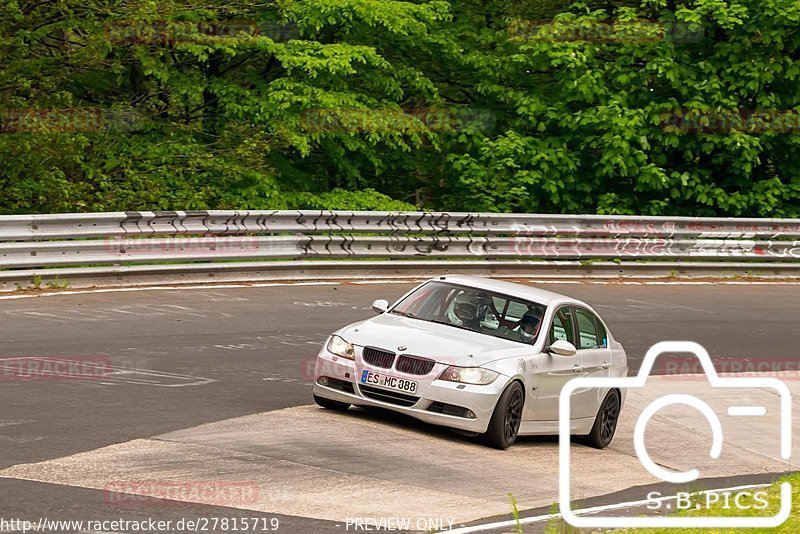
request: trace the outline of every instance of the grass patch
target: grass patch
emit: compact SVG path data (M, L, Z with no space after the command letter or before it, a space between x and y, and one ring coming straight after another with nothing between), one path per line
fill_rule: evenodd
M767 488L756 488L748 490L751 494L757 491L766 491L768 504L766 508L760 509L740 509L735 506L734 501L735 493L730 496L728 507L722 498L716 503L706 507L704 496L699 494L694 496L694 502L700 505L699 510L693 507L674 513L678 517L768 517L776 515L779 511L780 505L780 483L789 482L792 487L792 511L788 520L778 528L716 528L712 529L694 528L655 528L615 530L614 532L645 534L727 534L741 533L752 534L800 533L800 473L796 473L781 478ZM544 534L561 534L583 532L589 532L589 530L576 529L567 524L560 518L550 521ZM751 497L741 502L745 505L752 505L758 503Z
M512 493L508 493L508 495L512 509L513 516L515 520L516 526L516 534L523 534L522 526L520 522L520 517L516 499Z

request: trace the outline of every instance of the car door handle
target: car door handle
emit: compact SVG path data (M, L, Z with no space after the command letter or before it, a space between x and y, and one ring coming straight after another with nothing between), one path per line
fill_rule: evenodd
M600 367L603 369L609 369L611 366L611 364L607 362L603 362L603 363Z
M573 372L576 373L582 372L584 371L584 367L580 365L576 364L573 368Z

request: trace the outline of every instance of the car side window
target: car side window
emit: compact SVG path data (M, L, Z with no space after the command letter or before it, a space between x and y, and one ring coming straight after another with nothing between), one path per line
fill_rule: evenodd
M599 318L595 317L595 322L597 326L598 338L598 343L601 348L608 348L608 339L606 330L602 322Z
M579 333L580 343L578 348L582 349L605 348L607 345L606 331L597 317L591 312L585 309L579 308L575 308L576 318Z
M553 321L549 335L549 341L551 344L558 340L563 340L568 341L574 345L575 343L572 312L568 306L557 309L554 315Z

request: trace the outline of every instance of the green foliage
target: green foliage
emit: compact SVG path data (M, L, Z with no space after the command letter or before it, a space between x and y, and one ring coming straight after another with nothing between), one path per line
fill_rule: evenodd
M797 84L800 4L789 0L697 0L683 3L648 1L640 8L617 3L616 7L597 9L577 4L557 15L551 23L533 25L517 22L510 39L501 26L490 38L497 46L491 55L476 47L467 60L476 68L475 81L484 106L503 106L504 129L463 151L449 153L453 190L444 203L455 208L464 197L477 208L504 211L593 212L612 214L650 214L796 216L800 212L798 163L788 155L797 150L799 140L796 116L793 128L776 131L774 124L728 129L715 119L730 112L741 115L756 110L796 113L800 100ZM674 120L692 110L698 111L697 128L687 128L695 122Z
M516 529L518 534L523 534L522 526L520 522L520 516L518 508L516 499L512 493L508 493L509 500L512 508L512 512L516 525Z
M183 0L160 2L122 3L105 0L61 0L41 2L9 2L0 7L0 110L4 134L0 135L0 185L4 193L0 211L8 213L140 209L331 207L413 207L373 192L375 177L396 169L391 160L400 160L431 141L427 127L402 109L413 102L435 102L437 87L415 63L417 55L432 56L445 45L428 27L448 20L447 2L414 3L381 0L289 1L261 5ZM356 112L381 116L398 114L404 127L385 126L368 119L365 130L313 122L314 117L348 116Z
M290 194L287 203L287 209L328 209L332 206L339 210L366 211L407 211L416 209L414 205L393 199L372 189L352 192L341 189L335 189L330 192L316 194L308 193L296 193Z
M493 211L758 216L800 216L800 165L794 156L800 142L800 4L793 0L616 0L600 2L465 0L280 0L266 4L212 0L121 2L108 0L8 1L0 7L0 213L159 209L435 209Z

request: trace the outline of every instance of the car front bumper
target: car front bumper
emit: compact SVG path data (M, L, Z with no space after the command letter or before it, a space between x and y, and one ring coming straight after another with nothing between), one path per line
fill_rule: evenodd
M318 397L361 406L373 406L405 414L428 423L449 427L469 432L482 433L486 431L498 399L509 382L509 378L501 374L493 383L486 385L461 384L437 379L446 368L447 364L437 363L431 372L424 376L405 374L395 370L369 366L360 357L361 348L357 349L355 361L333 355L324 348L317 357L315 367L313 393ZM417 381L419 386L414 396L419 398L412 405L406 406L369 397L363 391L358 379L365 370ZM451 415L430 410L437 409L438 404L462 408L471 411L474 417ZM324 377L352 384L352 393L335 387L322 385L319 380Z

